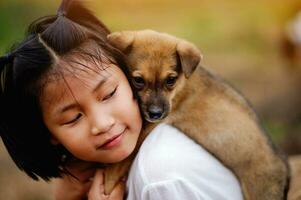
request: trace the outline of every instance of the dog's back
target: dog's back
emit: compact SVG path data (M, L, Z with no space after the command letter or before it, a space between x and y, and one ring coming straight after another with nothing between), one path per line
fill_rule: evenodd
M166 119L167 122L172 124L180 129L203 146L223 163L231 169L240 179L246 199L286 199L286 195L289 178L288 168L285 156L275 147L270 138L263 130L256 114L244 97L226 82L217 76L210 73L205 69L200 66L187 81L184 87L175 97L173 110ZM255 174L265 174L266 176L258 176ZM258 184L258 187L254 186L254 182Z

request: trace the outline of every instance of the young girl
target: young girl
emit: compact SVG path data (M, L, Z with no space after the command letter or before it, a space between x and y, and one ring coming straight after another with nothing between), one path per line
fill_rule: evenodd
M133 92L127 78L128 72L121 53L109 45L106 40L106 35L110 33L107 28L85 8L80 4L73 1L63 1L56 15L39 19L30 25L26 39L8 54L0 58L1 81L0 104L0 131L2 139L10 155L19 168L24 171L32 178L36 180L40 177L46 181L54 177L63 177L56 192L56 199L80 199L85 198L88 192L88 199L123 199L123 189L121 182L109 196L103 194L103 176L101 168L105 167L104 163L108 164L121 161L131 154L135 147L142 125L142 121L136 96ZM174 128L165 124L161 124L154 129L144 142L131 168L127 182L127 199L154 199L158 200L191 199L242 199L240 188L235 176L212 156L198 145Z

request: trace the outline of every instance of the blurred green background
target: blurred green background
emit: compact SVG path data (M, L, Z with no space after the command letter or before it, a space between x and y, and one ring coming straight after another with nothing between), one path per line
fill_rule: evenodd
M219 74L245 95L253 105L275 143L289 155L301 153L301 114L301 70L300 63L292 68L283 53L283 45L284 31L288 21L293 17L297 9L301 9L301 3L296 0L229 0L225 1L219 0L96 0L88 0L87 5L112 31L146 29L153 29L171 34L188 40L196 44L202 51L204 55L204 65L209 69ZM13 43L21 40L29 23L40 16L55 14L60 1L22 0L0 0L0 54L4 54ZM52 186L43 182L35 182L26 177L23 173L19 172L7 154L1 142L0 145L0 199L13 200L17 199L26 200L51 199L51 192Z

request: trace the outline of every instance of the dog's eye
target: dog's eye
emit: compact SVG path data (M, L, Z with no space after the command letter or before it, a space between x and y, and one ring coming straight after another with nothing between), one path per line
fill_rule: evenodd
M177 79L177 77L175 76L170 76L166 78L165 83L167 87L172 87L175 83Z
M141 77L133 77L133 83L136 88L141 89L144 87L145 83L144 79Z

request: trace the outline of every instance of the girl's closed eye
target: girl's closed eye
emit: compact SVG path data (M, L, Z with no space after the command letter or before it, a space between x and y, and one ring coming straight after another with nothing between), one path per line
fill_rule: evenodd
M113 97L117 90L118 86L117 86L112 90L114 91L112 91L101 100L104 101L105 101L111 98L112 97Z
M75 117L68 121L62 124L65 125L71 124L78 121L82 116L81 112L80 114L79 112Z
M76 114L73 118L72 116L71 120L67 120L67 121L62 124L64 125L68 125L73 124L77 122L78 122L78 120L82 117L82 113L80 113ZM113 97L116 93L118 86L116 86L110 93L100 100L102 101L106 101Z

